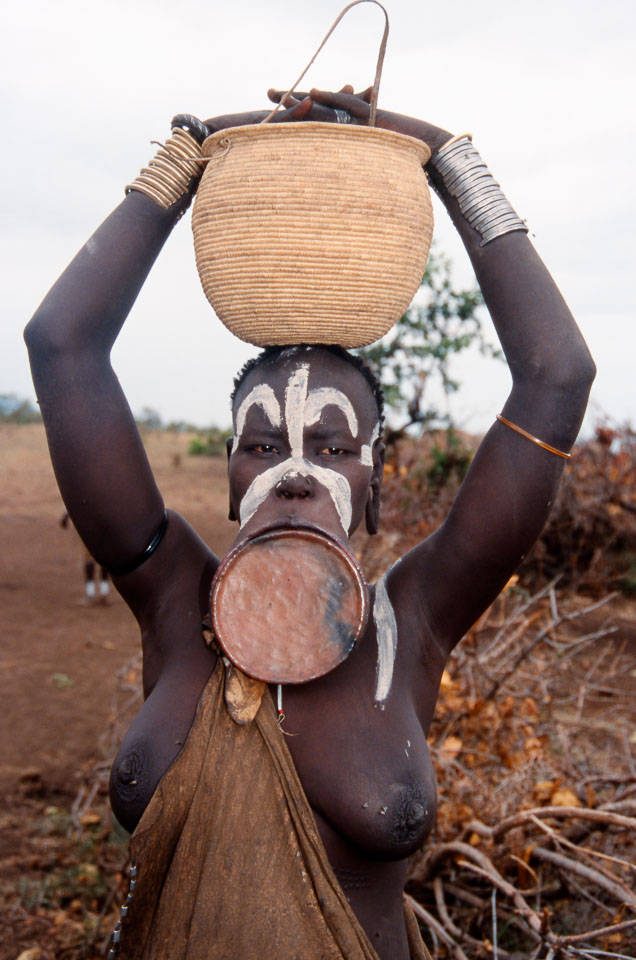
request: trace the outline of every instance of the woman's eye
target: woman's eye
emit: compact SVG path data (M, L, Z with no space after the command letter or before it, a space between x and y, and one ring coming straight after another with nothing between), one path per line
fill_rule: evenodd
M277 454L278 450L275 446L267 444L254 444L251 449L255 452L263 454Z
M347 452L344 449L335 447L327 447L319 451L320 455L333 456L338 456L343 455Z

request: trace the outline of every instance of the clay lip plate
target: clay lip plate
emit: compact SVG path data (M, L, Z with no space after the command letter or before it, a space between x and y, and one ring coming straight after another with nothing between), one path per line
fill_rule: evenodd
M334 538L313 527L272 527L236 545L219 566L211 586L211 612L214 631L222 650L232 663L249 676L270 683L304 683L328 673L345 660L364 631L368 614L368 589L359 565L347 548Z

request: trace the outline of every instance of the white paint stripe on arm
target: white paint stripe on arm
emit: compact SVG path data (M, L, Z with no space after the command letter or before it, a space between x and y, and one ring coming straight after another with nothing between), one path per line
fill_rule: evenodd
M386 571L376 583L373 611L373 616L376 628L376 635L378 651L377 656L377 680L375 698L377 704L383 705L389 695L392 683L397 646L398 635L395 614L387 590L387 578L390 571Z

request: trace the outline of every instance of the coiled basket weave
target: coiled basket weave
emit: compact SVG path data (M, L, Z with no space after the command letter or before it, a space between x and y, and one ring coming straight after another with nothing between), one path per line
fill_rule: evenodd
M211 135L204 142L203 155L209 158L196 197L192 219L197 267L205 293L220 320L239 338L259 346L302 343L336 343L348 348L368 345L385 334L406 310L421 282L434 228L432 206L423 166L431 156L427 145L414 138L376 127L309 122L269 123L226 129Z

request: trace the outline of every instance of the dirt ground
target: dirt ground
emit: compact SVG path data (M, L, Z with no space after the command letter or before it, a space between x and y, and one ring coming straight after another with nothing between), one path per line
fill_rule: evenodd
M113 744L107 739L115 695L122 690L122 671L139 650L136 624L121 599L112 590L106 605L87 606L83 603L82 548L73 530L60 527L63 509L48 456L43 427L0 425L0 471L3 495L0 504L0 600L1 606L0 683L3 723L2 746L0 752L0 868L4 889L21 890L20 901L3 927L0 916L0 960L44 960L81 955L41 946L47 941L36 925L57 922L29 900L30 876L37 876L40 887L56 833L71 830L71 810L87 829L109 830L103 788L98 815L83 793L88 771L107 767ZM224 459L188 456L188 435L153 431L145 437L150 460L167 505L181 512L221 556L233 541L236 529L227 518L226 466ZM612 638L628 665L626 697L636 696L636 691L636 641L636 602L617 599L615 609L619 633ZM125 855L125 837L100 855L109 859L111 874ZM621 768L627 761L635 723L631 721L619 746ZM597 729L607 708L599 704L589 720ZM75 879L78 884L91 884L90 868L84 866ZM606 716L606 725L613 725L613 718ZM580 729L580 710L575 725Z
M2 502L0 508L0 596L2 607L2 668L0 690L5 729L0 760L0 788L6 794L27 770L37 771L46 785L60 789L71 785L73 771L93 756L107 722L119 669L139 648L136 623L119 597L112 589L106 605L83 606L82 548L72 528L62 529L59 522L64 510L50 465L43 429L37 425L22 426L0 425L0 463L2 474ZM188 436L154 431L147 438L149 456L167 504L183 513L212 547L223 554L234 537L234 526L227 521L226 467L222 459L187 456Z
M64 511L50 463L42 426L0 425L0 475L3 481L0 508L0 697L3 731L0 753L0 869L4 882L29 887L29 868L43 865L41 856L36 865L33 845L22 841L33 829L50 834L52 810L70 810L91 767L108 762L109 744L105 739L122 668L139 650L137 625L123 602L112 589L106 605L86 606L83 602L82 548L73 528L62 529L59 521ZM187 456L188 435L153 431L146 438L149 457L167 504L183 513L213 548L222 555L235 537L235 527L227 519L226 465L224 459ZM25 939L16 938L14 922L11 937L0 931L0 960L12 960L34 942L25 929Z

